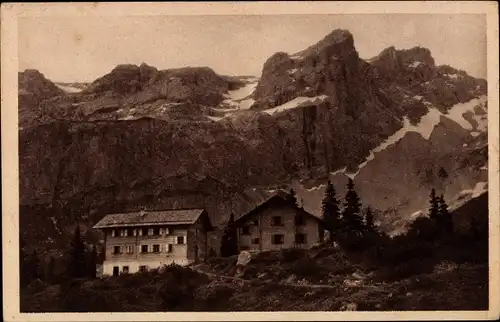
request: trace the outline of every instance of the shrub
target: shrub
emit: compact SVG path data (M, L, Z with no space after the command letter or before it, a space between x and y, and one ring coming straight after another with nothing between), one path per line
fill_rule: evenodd
M293 262L302 258L306 255L306 251L302 249L296 248L292 248L288 249L284 249L279 252L279 261L282 263L286 263Z
M162 308L169 310L181 310L185 309L188 310L193 307L195 289L199 286L208 283L209 279L206 275L201 274L190 269L173 264L168 266L161 275L163 282L159 289L159 294L162 299Z
M291 264L290 269L290 273L294 274L300 278L313 277L318 278L327 275L327 271L325 267L318 265L316 261L313 260L308 257L302 257Z
M202 286L197 289L195 293L195 301L196 309L206 311L211 311L224 310L227 306L227 302L232 295L237 291L237 286L231 283L217 282L213 282Z

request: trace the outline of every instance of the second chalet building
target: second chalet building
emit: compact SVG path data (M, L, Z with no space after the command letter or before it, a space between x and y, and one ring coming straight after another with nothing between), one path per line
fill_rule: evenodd
M167 210L141 211L112 214L108 214L93 227L101 229L104 235L104 259L102 267L102 274L115 276L124 273L133 273L147 270L174 263L181 265L185 265L202 260L207 256L207 249L208 245L207 232L213 229L206 211L202 209L182 209L178 210Z
M323 221L319 218L299 207L293 202L289 200L287 193L281 191L235 221L238 228L238 238L239 250L258 251L278 250L284 248L308 248L315 244L322 242L324 237L324 228Z

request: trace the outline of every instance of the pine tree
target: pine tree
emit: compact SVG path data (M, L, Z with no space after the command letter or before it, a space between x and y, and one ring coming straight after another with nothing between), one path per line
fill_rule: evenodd
M344 210L342 214L343 221L347 230L357 235L361 234L363 230L363 224L361 210L362 205L358 196L354 188L353 180L350 177L347 186L347 192L345 198L345 205Z
M71 242L68 254L67 261L67 269L66 273L69 278L81 278L85 276L86 267L85 262L85 246L81 237L79 225L77 224L72 242Z
M291 188L288 194L286 199L296 206L297 206L297 201L296 194L293 188Z
M448 211L448 206L445 201L443 195L441 194L437 201L438 201L438 227L443 229L445 233L452 233L453 231L453 220L450 213Z
M235 224L234 216L231 212L229 220L225 228L222 238L221 242L221 246L220 253L221 251L221 256L226 257L234 255L238 253L237 232L237 228Z
M368 207L368 208L365 215L365 230L368 232L375 232L374 219L374 217L372 211L370 207Z
M97 253L96 246L94 245L91 252L89 254L88 258L88 262L87 275L92 278L95 278L96 276L96 271L97 257Z
M436 197L436 193L434 188L432 188L430 196L430 201L429 199L430 204L429 213L429 218L430 218L435 221L436 221L439 215L439 207L438 198Z
M328 181L325 193L325 196L322 202L322 218L325 223L327 229L330 233L331 237L337 230L341 228L340 214L339 203L336 197L336 193L333 184L329 181Z

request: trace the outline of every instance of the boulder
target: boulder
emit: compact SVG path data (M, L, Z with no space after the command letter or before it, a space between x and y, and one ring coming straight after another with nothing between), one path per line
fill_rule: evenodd
M237 264L235 265L240 266L241 266L245 267L251 260L251 254L247 251L241 251L238 257Z

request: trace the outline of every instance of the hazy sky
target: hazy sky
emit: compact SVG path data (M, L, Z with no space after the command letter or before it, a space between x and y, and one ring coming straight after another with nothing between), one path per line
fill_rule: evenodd
M486 15L460 14L455 15L433 14L394 14L390 15L367 14L361 15L200 16L94 17L19 18L19 70L30 68L38 69L50 79L56 81L91 81L107 73L116 65L127 63L138 64L145 62L160 69L188 66L209 66L218 73L232 75L253 75L260 76L263 64L269 56L278 51L293 53L301 50L317 42L334 29L340 28L350 30L354 37L355 46L362 58L369 58L376 55L383 49L392 45L399 49L421 46L429 48L437 64L447 64L466 71L473 76L486 78Z

